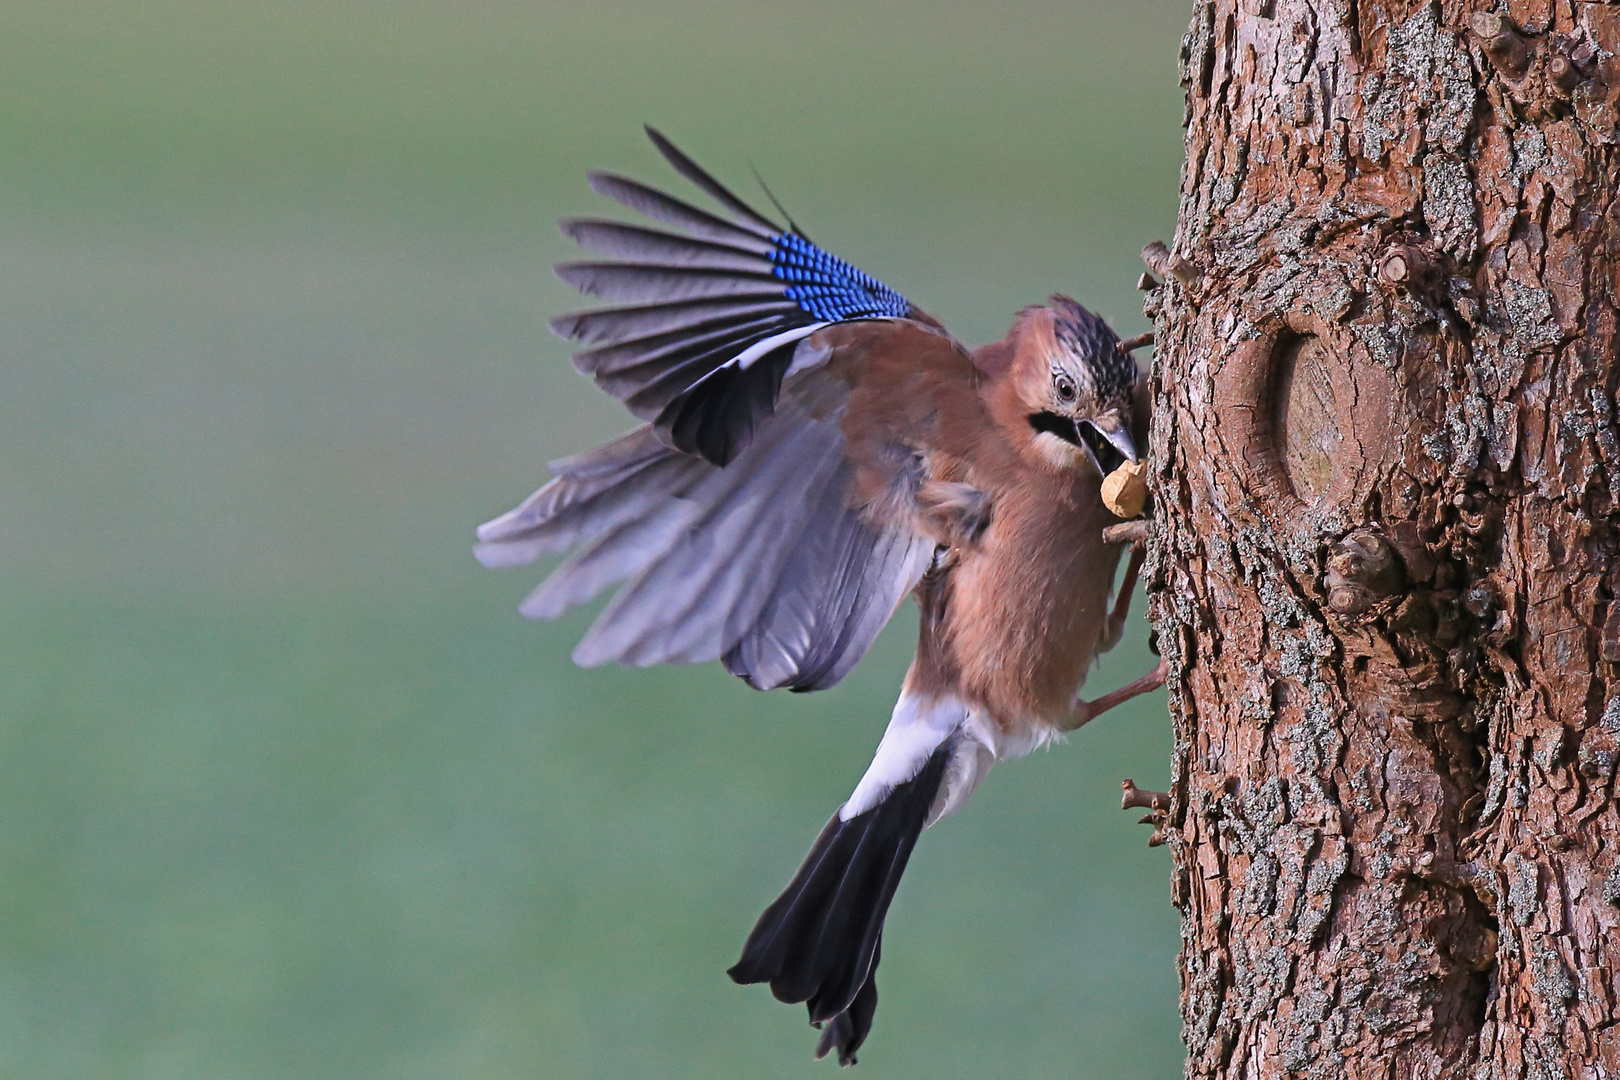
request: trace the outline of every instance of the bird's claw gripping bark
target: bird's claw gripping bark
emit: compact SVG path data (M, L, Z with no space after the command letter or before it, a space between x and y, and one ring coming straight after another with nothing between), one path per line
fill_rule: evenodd
M1155 811L1167 811L1170 806L1170 797L1168 793L1138 788L1133 779L1125 779L1122 783L1122 809L1146 808Z
M1147 842L1150 847L1160 846L1167 842L1165 833L1171 801L1170 794L1138 788L1132 779L1125 779L1122 783L1122 809L1147 808L1151 812L1142 817L1138 823L1154 825L1154 831Z

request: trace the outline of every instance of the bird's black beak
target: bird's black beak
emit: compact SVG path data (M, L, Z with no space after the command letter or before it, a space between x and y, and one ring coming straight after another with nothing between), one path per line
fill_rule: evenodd
M1084 445L1091 454L1100 472L1106 477L1126 461L1137 462L1140 458L1128 431L1122 426L1111 432L1103 430L1088 420L1079 420L1074 425Z

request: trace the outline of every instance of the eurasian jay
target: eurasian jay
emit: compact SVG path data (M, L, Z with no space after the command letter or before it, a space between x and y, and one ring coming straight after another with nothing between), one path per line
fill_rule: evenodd
M1103 478L1122 462L1138 460L1147 427L1143 375L1103 320L1063 295L1021 311L1005 339L971 352L899 293L748 206L650 127L661 155L723 208L713 214L620 175L591 173L594 190L680 233L596 219L564 220L563 233L615 261L560 264L558 274L583 292L625 305L553 318L555 332L586 347L573 362L645 423L620 439L549 466L556 477L515 509L478 529L477 557L488 566L524 565L548 553L572 553L520 606L524 615L547 620L622 583L573 654L580 665L691 663L716 659L754 688L811 691L832 686L850 672L908 593L917 599L921 628L915 657L871 765L817 838L793 881L760 918L730 974L739 983L768 983L778 1000L804 1003L821 1034L816 1054L851 1064L872 1023L882 924L919 832L959 809L996 760L1021 757L1163 679L1157 672L1093 703L1078 697L1092 659L1119 640L1140 558L1134 555L1113 608L1108 602L1122 548L1102 535L1117 520L1099 494Z

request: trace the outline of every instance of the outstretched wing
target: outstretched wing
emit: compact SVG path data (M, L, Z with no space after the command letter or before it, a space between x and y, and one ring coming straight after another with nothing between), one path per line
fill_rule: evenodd
M589 453L552 464L556 477L516 509L480 527L477 555L488 566L520 565L550 553L572 553L522 605L523 614L547 620L615 585L622 585L574 653L583 666L614 662L635 666L723 659L728 669L758 688L818 689L833 685L850 670L933 561L941 536L924 505L931 480L960 481L958 444L980 421L972 362L955 342L921 323L899 320L823 330L797 344L776 408L725 467L668 446L651 424Z
M650 126L646 133L670 164L722 206L724 217L691 205L631 179L603 172L589 175L594 190L680 233L597 219L568 219L561 224L565 235L615 261L564 263L557 274L584 293L631 305L556 317L550 325L560 335L588 347L574 356L574 364L653 428L667 445L722 467L744 451L774 409L782 381L791 368L798 343L826 325L850 320L922 317L903 296L853 266L815 246L791 225L780 227L735 196Z

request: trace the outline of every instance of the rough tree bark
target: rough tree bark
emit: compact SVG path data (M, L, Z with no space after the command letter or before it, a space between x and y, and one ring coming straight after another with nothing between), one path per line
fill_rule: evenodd
M1190 1077L1620 1077L1620 818L1613 796L1620 731L1620 440L1616 416L1620 287L1620 5L1569 0L1444 0L1199 0L1184 47L1188 155L1175 244L1145 254L1166 280L1147 295L1158 338L1153 486L1159 523L1149 575L1152 617L1169 670L1176 742L1173 798L1163 831L1174 853L1173 899L1183 913L1183 1005Z

